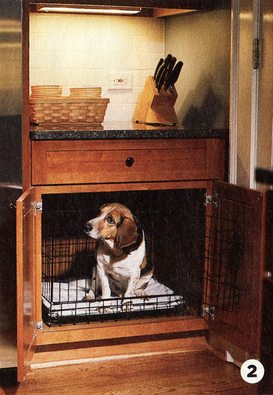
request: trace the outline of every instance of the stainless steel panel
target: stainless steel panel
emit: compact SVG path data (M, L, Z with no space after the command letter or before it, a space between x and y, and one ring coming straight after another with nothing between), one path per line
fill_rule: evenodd
M7 186L0 184L0 269L0 369L14 367L16 366L16 291L16 212L15 207L16 201L22 192L21 187L11 186Z
M22 69L21 65L22 61L22 47L21 43L22 39L21 16L21 2L18 0L12 1L4 0L0 0L0 49L1 53L0 70L0 115L13 115L21 113L21 103Z
M14 205L21 192L21 188L14 185L21 184L21 125L22 87L22 47L21 0L0 0L0 252L0 368L16 366L16 242L16 222Z
M21 11L21 0L0 0L0 51L1 55L0 60L0 182L11 183L21 183L21 118L22 96L22 34Z

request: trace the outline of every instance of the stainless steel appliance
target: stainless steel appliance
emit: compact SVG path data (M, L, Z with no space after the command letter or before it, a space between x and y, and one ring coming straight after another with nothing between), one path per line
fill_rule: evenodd
M21 157L22 147L21 141L22 137L21 129L22 87L22 27L21 16L22 0L0 0L0 126L0 252L0 365L0 369L16 366L16 329L15 325L16 319L16 282L15 278L16 268L16 233L15 202L21 193L22 173Z

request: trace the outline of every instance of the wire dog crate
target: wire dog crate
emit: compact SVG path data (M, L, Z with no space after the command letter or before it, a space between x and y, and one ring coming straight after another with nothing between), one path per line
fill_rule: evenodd
M83 268L87 260L89 260L91 274L92 260L94 263L94 250L95 244L93 240L87 237L75 237L67 239L51 238L43 241L42 255L43 267L43 279L42 292L44 321L48 324L54 325L69 322L76 322L113 319L136 316L143 316L173 312L182 313L185 307L184 298L180 295L175 295L171 289L160 283L154 278L151 279L145 291L145 296L141 297L132 297L128 298L115 297L107 299L98 299L94 301L86 301L85 297L90 287L91 276L87 276L79 272L76 275L77 268ZM76 264L76 269L72 266Z
M241 241L240 224L237 225L235 234L231 218L226 218L219 222L216 216L207 217L204 203L205 192L202 188L189 190L137 191L62 195L48 195L43 202L42 227L42 292L43 320L49 325L59 325L67 323L88 322L174 314L192 314L201 315L203 305L212 305L223 310L231 311L241 298L238 283L242 250L240 250ZM84 234L83 229L86 222L97 215L102 204L111 201L118 201L128 206L144 227L147 259L151 259L155 267L155 274L145 290L145 296L140 297L122 298L113 295L110 299L101 299L98 292L94 301L87 301L85 297L89 290L93 268L96 264L96 242Z
M207 231L208 246L206 252L206 257L207 265L204 278L205 282L204 305L212 306L226 312L232 312L235 307L239 305L241 296L243 289L237 284L241 283L239 279L244 247L244 236L241 229L242 227L237 218L232 217L223 217L220 219L216 216L212 216L208 218L209 228Z

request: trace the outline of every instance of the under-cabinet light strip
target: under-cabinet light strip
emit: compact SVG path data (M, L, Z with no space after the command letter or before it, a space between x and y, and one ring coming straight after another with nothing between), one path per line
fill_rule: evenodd
M44 12L65 13L79 13L84 14L88 13L95 14L124 14L131 15L139 13L141 10L141 8L135 9L131 9L105 8L83 8L63 7L43 7L39 9L39 12Z

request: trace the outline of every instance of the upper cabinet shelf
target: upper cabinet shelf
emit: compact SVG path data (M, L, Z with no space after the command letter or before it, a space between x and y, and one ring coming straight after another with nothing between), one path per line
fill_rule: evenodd
M75 0L49 0L45 1L37 0L30 0L29 4L46 5L52 4L57 5L92 5L125 6L156 8L177 9L196 9L205 10L210 9L215 7L219 1L213 0L114 0Z
M117 0L113 2L113 0L75 0L51 0L46 1L35 0L30 0L30 11L34 12L39 11L41 7L48 6L52 6L56 7L60 6L78 6L80 7L89 6L116 7L141 7L142 11L135 16L147 16L162 17L197 10L209 10L215 8L218 2L214 0Z

